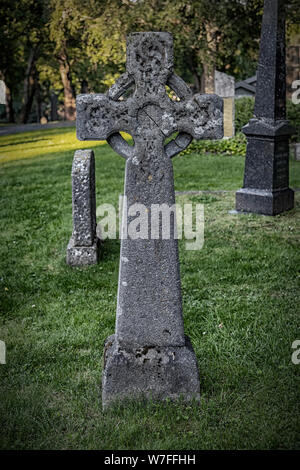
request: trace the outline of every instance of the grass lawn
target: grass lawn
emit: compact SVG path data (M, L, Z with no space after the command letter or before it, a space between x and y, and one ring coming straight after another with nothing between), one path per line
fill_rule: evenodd
M105 241L100 264L82 269L68 267L65 262L66 248L72 229L70 171L75 148L91 147L94 143L77 142L73 128L61 128L0 137L1 205L0 339L5 341L7 349L6 365L0 365L0 448L5 449L155 449L163 450L212 449L300 449L299 366L291 362L293 340L300 339L299 308L299 219L300 192L296 193L296 208L290 212L274 217L251 215L235 216L227 212L234 207L234 191L242 186L244 157L192 155L173 159L176 191L232 189L227 193L205 194L179 194L176 201L205 203L205 244L201 251L185 251L185 240L180 241L180 253L185 331L190 337L197 356L201 382L201 405L128 403L126 407L118 406L104 413L101 408L101 378L103 342L114 330L120 244L118 240ZM112 203L116 206L123 188L124 162L105 143L95 146L97 185L97 204ZM290 161L291 187L300 188L300 162Z

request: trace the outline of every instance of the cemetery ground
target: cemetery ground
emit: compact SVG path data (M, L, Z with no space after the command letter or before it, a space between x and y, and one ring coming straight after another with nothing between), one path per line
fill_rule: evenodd
M93 148L95 152L97 205L111 203L118 208L118 198L123 190L124 162L106 143L78 142L73 128L60 128L0 137L1 171L1 300L0 339L6 342L6 365L0 364L0 448L5 449L157 449L161 450L212 449L300 449L299 418L299 365L292 363L292 343L300 338L298 285L299 251L300 192L295 192L295 209L275 217L229 214L229 210L234 209L235 191L242 186L244 156L193 154L173 159L177 203L203 203L205 214L205 243L201 251L185 251L185 240L179 241L185 333L190 336L198 360L201 388L201 403L128 403L103 412L101 405L101 380L103 345L105 338L114 331L117 291L120 242L115 240L104 241L100 264L84 268L71 268L65 263L66 247L72 231L71 197L71 167L75 148ZM300 188L300 163L290 160L290 188ZM188 193L201 190L209 191L227 190L223 192Z

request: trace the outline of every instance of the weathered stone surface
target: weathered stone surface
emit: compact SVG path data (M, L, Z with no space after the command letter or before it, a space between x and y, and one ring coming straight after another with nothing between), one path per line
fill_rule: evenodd
M224 138L232 138L235 134L235 81L234 77L224 73L215 70L214 75L214 92L219 96L223 97L224 119Z
M257 118L264 118L268 120L285 120L286 116L286 73L285 42L285 8L286 4L285 0L264 0L264 8L261 35L259 59L257 73L256 94L254 114Z
M114 335L106 340L104 357L103 390L103 403L105 408L115 401L130 397L138 399L143 398L150 398L154 400L159 400L167 398L176 399L181 397L185 400L200 399L199 386L199 377L195 355L189 339L185 338L184 345L180 347L172 346L147 346L131 350L119 347Z
M192 95L191 91L183 81L173 73L173 37L167 33L133 33L127 39L127 71L105 95L79 95L77 99L77 138L84 140L107 139L116 152L126 158L125 193L128 208L135 204L144 204L149 222L153 204L166 204L171 207L175 202L172 162L171 158L187 147L193 138L221 138L223 133L222 99L214 95ZM117 310L116 333L112 355L108 355L103 384L103 406L107 405L114 396L120 396L119 390L123 390L122 396L143 392L148 396L149 390L160 398L174 395L176 387L188 397L199 394L199 383L196 372L195 359L191 360L192 350L187 348L183 327L181 290L177 241L173 235L166 241L160 234L157 239L122 238L121 249ZM176 350L178 354L173 365L164 367L165 378L162 386L153 376L158 359L149 360L149 365L141 367L140 360L135 354L144 348L163 351L167 355ZM166 83L175 91L181 101L173 102L166 93ZM118 131L125 131L132 135L135 144L132 148L121 136ZM129 225L135 216L123 217L123 233L127 233ZM134 94L121 102L117 100L134 84ZM178 136L165 146L165 139L175 132L179 132ZM179 375L184 377L185 386L180 385ZM174 234L174 219L171 223L171 234ZM130 376L133 385L127 384ZM188 358L192 366L187 367Z
M99 258L100 246L100 240L96 237L93 244L89 246L83 246L75 245L73 237L71 237L67 247L67 264L71 266L85 266L95 264L97 264Z
M268 215L275 215L293 208L294 202L294 193L289 187L289 136L294 132L286 120L286 109L285 38L285 23L284 0L265 0L262 28L258 72L257 79L254 117L243 129L248 141L247 148L243 188L236 193L236 211L252 212Z
M217 95L222 97L225 98L233 98L235 95L235 78L232 76L224 73L217 70L215 70L214 75L214 91Z
M75 152L72 167L72 202L73 230L72 235L67 248L67 264L74 266L81 266L98 263L99 240L96 235L96 213L95 190L95 170L94 153L90 150L79 150Z

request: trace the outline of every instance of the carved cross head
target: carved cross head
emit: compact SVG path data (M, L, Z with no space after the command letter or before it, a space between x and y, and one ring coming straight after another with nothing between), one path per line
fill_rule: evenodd
M79 140L107 140L117 153L126 158L136 159L136 163L142 160L149 149L156 154L165 157L172 157L186 148L193 139L219 139L223 137L223 100L216 95L202 94L193 95L189 87L173 71L173 39L170 33L163 32L149 32L145 33L133 33L127 37L127 52L126 73L121 76L106 94L86 94L77 96L77 136ZM128 132L133 138L135 144L131 146L120 136L120 131ZM173 90L179 100L173 101L167 94L166 85ZM178 133L177 137L165 145L165 140L174 133ZM122 99L125 92L133 88L133 94L127 98Z

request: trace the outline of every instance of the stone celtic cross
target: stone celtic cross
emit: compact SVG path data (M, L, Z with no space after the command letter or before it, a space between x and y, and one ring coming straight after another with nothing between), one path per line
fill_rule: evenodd
M132 33L127 39L127 62L126 73L119 78L106 94L79 95L77 99L77 135L80 140L107 140L114 150L126 159L125 192L128 208L134 204L143 204L150 219L152 204L172 206L175 202L173 171L171 158L187 147L192 139L215 139L223 137L222 99L214 95L197 94L193 96L189 88L173 71L173 39L169 33L162 32ZM159 399L167 397L174 398L182 395L187 399L199 396L199 381L195 356L183 329L181 290L177 241L174 236L167 240L160 235L154 239L150 237L133 239L129 237L121 239L121 247L116 327L116 334L107 340L105 351L105 367L103 375L103 405L106 406L115 399L142 395ZM120 135L119 131L125 131L133 137L134 145L130 146ZM173 90L181 101L172 101L166 91L166 84ZM121 96L134 86L133 95L120 101ZM165 146L165 140L176 131L179 135ZM123 224L130 224L131 218L123 217Z

